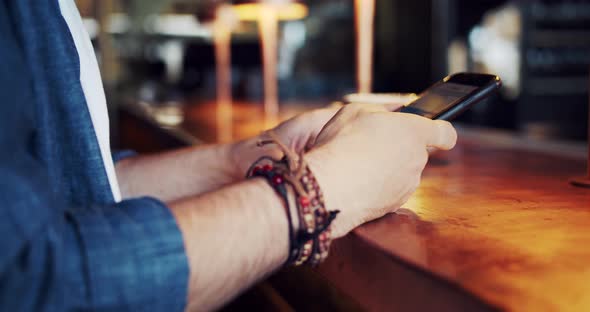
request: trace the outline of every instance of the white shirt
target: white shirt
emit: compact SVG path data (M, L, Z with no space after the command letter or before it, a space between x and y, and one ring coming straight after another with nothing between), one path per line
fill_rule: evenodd
M80 80L86 101L98 142L111 189L115 201L119 202L121 197L113 162L111 157L109 133L109 121L105 95L98 65L91 41L78 10L73 0L59 0L59 4L61 13L67 24L78 53L80 65Z

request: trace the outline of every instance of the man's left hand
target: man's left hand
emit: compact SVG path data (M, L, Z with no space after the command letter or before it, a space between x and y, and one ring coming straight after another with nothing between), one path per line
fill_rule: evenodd
M280 124L272 130L284 144L296 153L302 153L309 149L324 126L336 113L341 107L329 107L331 108L316 109L296 116ZM271 144L263 146L257 146L257 142L264 136L264 133L256 137L234 143L231 147L231 157L236 173L236 178L240 179L244 177L250 165L262 156L269 156L279 160L283 155L282 151L275 145Z

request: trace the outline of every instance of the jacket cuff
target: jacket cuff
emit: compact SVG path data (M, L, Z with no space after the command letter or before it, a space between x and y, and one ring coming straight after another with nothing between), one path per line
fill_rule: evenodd
M90 302L92 309L100 310L105 309L144 311L182 311L186 304L188 286L189 268L184 246L182 235L168 207L156 199L147 197L122 201L110 207L101 207L88 211L71 213L77 225L80 241L85 254L83 264L87 273Z

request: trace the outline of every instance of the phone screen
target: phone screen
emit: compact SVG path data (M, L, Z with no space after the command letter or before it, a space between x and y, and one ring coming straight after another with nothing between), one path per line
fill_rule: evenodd
M402 112L407 112L421 115L428 118L432 118L451 107L457 102L478 88L477 86L448 82L444 82L436 85L423 92L418 99L417 99L408 106L401 109Z

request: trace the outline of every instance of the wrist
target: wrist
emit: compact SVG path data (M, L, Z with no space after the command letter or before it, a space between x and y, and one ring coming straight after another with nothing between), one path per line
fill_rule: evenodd
M270 227L269 236L273 237L273 248L277 248L280 257L273 267L277 267L285 263L289 257L290 249L291 249L289 235L291 223L289 215L289 205L265 178L261 177L251 177L243 183L250 183L259 190L256 194L260 203L266 207L270 207L265 214L266 218L272 226Z
M247 174L248 178L262 177L266 179L268 183L283 200L286 215L289 222L289 257L286 263L296 265L307 264L314 266L320 263L327 257L332 237L331 225L340 211L334 210L328 210L325 204L323 192L314 174L307 165L304 159L296 158L290 151L285 149L285 157L280 160L275 160L269 157L260 158L251 167ZM279 141L278 145L284 148Z
M261 137L258 135L251 138L228 144L227 150L228 150L228 160L230 164L232 177L236 181L243 180L251 164L263 156L269 156L279 160L282 154L276 150L278 149L268 146L258 146L257 144Z
M272 242L271 247L277 250L276 254L278 257L272 267L277 267L284 263L288 257L289 253L288 225L288 218L285 209L283 200L269 184L264 178L256 178L240 183L251 184L258 200L261 206L256 208L257 210L261 207L268 207L261 212L264 215L259 218L267 221L264 222L268 223L268 234L269 238Z
M218 166L209 167L209 169L213 170L218 177L219 181L220 181L219 185L226 185L238 181L236 171L237 171L234 153L236 143L226 143L222 144L218 144L214 146L215 152L211 155L213 162ZM203 164L200 159L196 158L195 161L195 166L200 169ZM199 147L195 148L198 152Z
M253 138L249 139L243 140L227 144L227 153L228 161L230 164L230 173L232 181L238 181L244 178L245 174L245 170L243 165L244 161L244 152L248 150L248 146L256 143L251 141L255 140Z
M337 168L337 165L331 160L330 153L324 146L311 151L305 155L305 159L308 165L308 166L315 176L318 183L322 190L326 207L329 210L340 210L341 212L338 217L334 221L332 225L333 238L338 238L343 236L351 230L347 224L350 224L346 219L348 218L348 214L346 210L349 210L350 206L347 202L346 206L342 200L343 197L340 193L342 189L340 186L339 177L334 174L339 171L330 168Z

